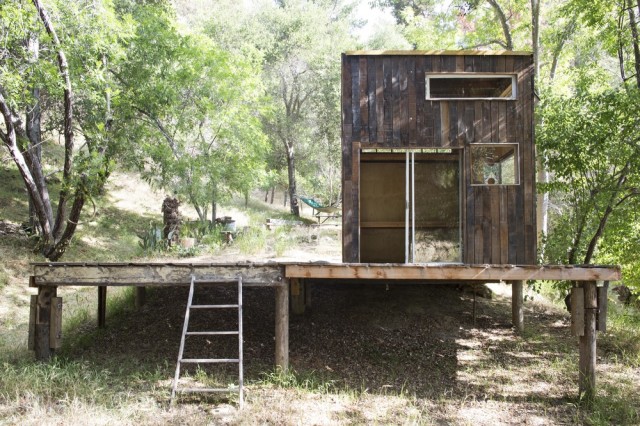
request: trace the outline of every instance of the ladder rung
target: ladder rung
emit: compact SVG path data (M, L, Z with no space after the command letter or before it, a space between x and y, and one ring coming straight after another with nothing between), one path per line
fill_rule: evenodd
M237 331L196 331L192 332L187 332L186 335L237 335L240 333Z
M183 359L179 361L182 363L238 363L240 359Z
M191 305L192 310L193 309L204 309L223 308L237 308L241 306L237 304L229 304L227 305Z
M233 387L231 388L178 388L177 387L176 392L217 392L224 393L239 392L239 388L237 387Z

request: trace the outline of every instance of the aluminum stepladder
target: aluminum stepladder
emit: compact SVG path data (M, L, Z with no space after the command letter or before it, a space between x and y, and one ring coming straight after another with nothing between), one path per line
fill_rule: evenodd
M195 277L195 275L191 275L190 287L178 357L171 395L171 405L175 400L176 392L191 393L238 393L239 397L239 407L242 408L243 404L243 333L242 310L242 290L243 284L241 275L237 277L238 300L236 304L200 305L193 305L193 298L197 282L211 284L215 283L220 284L235 282L235 280L210 280L210 279L198 281ZM180 370L182 364L198 364L238 363L238 386L227 388L201 388L197 387L193 388L179 388ZM215 335L238 335L238 358L183 358L186 336L212 336ZM192 309L237 309L238 313L238 330L228 331L188 331L190 315Z

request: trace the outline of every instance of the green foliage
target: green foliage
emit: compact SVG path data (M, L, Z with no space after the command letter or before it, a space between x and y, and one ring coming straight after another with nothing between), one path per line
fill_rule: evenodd
M274 250L277 257L281 257L285 252L295 244L295 238L293 235L291 227L287 226L277 227L275 233Z
M590 263L600 240L603 236L615 240L630 234L635 222L627 215L637 209L638 187L640 183L640 147L637 129L640 122L639 97L636 88L622 89L601 92L582 92L577 96L570 97L546 95L541 104L541 120L543 124L539 127L537 143L547 166L554 177L553 183L540 186L555 195L558 207L552 214L554 230L548 237L543 262L575 263L579 262Z
M162 227L158 226L151 222L148 228L143 232L138 234L140 248L142 249L144 254L150 254L154 252L166 249L167 245L167 240L163 238L163 231ZM171 232L169 238L170 240L172 232Z
M207 208L211 203L220 201L234 192L243 192L254 186L259 178L265 147L265 141L256 112L260 110L262 91L261 82L256 72L254 59L227 52L217 47L209 38L194 34L181 34L176 27L171 16L147 4L133 8L134 17L141 23L125 47L129 61L117 70L118 79L123 82L122 93L115 99L122 111L120 131L136 138L138 142L128 154L128 161L137 167L150 182L184 196L204 221Z
M616 358L618 361L635 368L640 367L640 306L628 305L623 305L609 300L609 307L607 329L607 334L603 335L599 344L601 348L608 356Z
M199 247L195 245L190 247L184 247L178 244L171 247L171 252L176 254L179 257L185 258L197 256L201 251Z
M86 363L81 361L71 361L57 358L48 363L38 363L26 362L14 364L4 363L0 366L1 374L0 397L5 400L11 399L17 396L24 396L35 393L47 403L64 400L68 398L81 398L86 401L100 401L104 399L102 387L110 381L111 373L107 370L95 370Z
M302 390L316 392L323 394L331 392L335 387L335 381L322 377L314 371L308 372L298 372L293 369L283 370L279 368L271 372L262 373L260 383L262 385L271 385L284 388L296 388Z
M525 0L487 1L476 0L459 3L449 2L393 0L382 0L375 2L384 7L391 7L398 22L402 27L406 38L415 48L424 50L439 49L464 49L487 48L514 50L530 49L531 41L530 33L531 13L529 9L530 2ZM501 26L503 19L505 27Z
M266 248L268 233L263 226L253 226L245 229L242 232L238 233L234 242L243 254L256 254L261 252Z
M230 20L217 17L207 28L207 32L217 43L232 51L255 52L262 62L258 64L265 87L267 109L262 112L261 118L270 148L267 158L266 173L261 185L266 188L276 186L287 187L301 176L304 182L314 182L314 188L305 187L299 192L327 192L333 200L338 198L340 177L340 112L339 108L340 78L340 52L354 47L349 34L349 6L341 2L330 5L304 0L275 4L261 2L259 10L248 12L237 6L232 11L239 19ZM227 8L233 8L225 2Z

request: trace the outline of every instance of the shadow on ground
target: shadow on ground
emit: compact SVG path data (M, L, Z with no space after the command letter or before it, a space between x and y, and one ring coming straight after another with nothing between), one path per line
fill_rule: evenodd
M510 301L503 298L491 300L478 298L475 327L473 323L473 297L449 285L382 284L313 284L311 306L303 316L292 316L290 323L290 360L292 368L299 374L329 385L331 389L379 394L404 394L435 401L457 398L480 401L525 402L544 405L547 409L567 405L566 383L555 383L558 378L545 367L565 357L566 345L561 343L563 336L568 339L566 327L549 327L558 318L543 312L529 312L530 327L545 326L545 334L537 332L525 339L515 336L511 328ZM132 368L155 370L161 365L168 379L172 377L178 350L188 289L184 288L157 288L148 292L148 303L138 311L130 310L108 319L107 328L97 334L88 347L67 349L67 355L105 365L128 365ZM269 288L247 288L244 293L244 335L245 383L255 383L274 370L274 290ZM236 357L237 341L227 336L222 338L194 337L187 344L186 357ZM193 313L191 330L234 330L237 326L237 314L206 311ZM229 288L204 288L198 293L199 303L227 303L233 300L235 289ZM232 383L233 371L227 370Z

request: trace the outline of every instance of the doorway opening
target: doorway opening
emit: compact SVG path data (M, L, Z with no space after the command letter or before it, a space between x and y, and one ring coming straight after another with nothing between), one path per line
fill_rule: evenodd
M361 154L360 181L360 261L367 263L460 263L462 258L461 229L461 159L460 150L446 149L389 149L385 150L364 150Z

